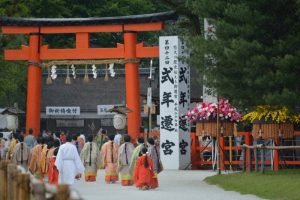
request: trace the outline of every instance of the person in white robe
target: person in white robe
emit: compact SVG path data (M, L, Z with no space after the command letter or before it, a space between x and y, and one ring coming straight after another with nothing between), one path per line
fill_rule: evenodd
M72 138L69 134L67 137L66 143L62 145L59 149L58 154L56 158L55 165L57 168L59 172L58 183L61 184L67 184L72 185L75 183L75 179L80 179L85 169L83 164L81 160L75 145L73 143Z

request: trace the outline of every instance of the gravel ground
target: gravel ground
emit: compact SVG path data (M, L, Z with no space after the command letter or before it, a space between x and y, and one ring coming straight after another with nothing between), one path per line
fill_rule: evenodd
M118 182L115 184L108 184L104 183L104 171L100 170L98 173L97 181L92 183L86 182L82 179L73 186L81 195L86 200L96 200L100 199L111 200L118 200L122 199L135 200L152 200L156 199L169 200L187 200L191 199L220 200L258 200L259 198L253 195L242 195L236 192L225 191L215 186L206 184L203 179L208 176L214 175L215 173L211 171L196 170L192 171L188 171L166 170L159 174L159 188L147 191L139 191L135 186L125 187L121 186Z

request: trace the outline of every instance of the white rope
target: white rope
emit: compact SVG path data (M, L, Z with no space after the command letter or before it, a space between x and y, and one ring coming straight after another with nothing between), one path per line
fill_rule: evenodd
M55 60L44 62L42 64L43 67L48 67L54 65L81 65L106 64L113 64L111 63L118 64L134 63L138 63L141 61L138 59L107 59L103 60Z
M213 150L212 154L213 156L213 164L212 167L214 171L216 168L217 156L218 158L217 143L213 140L215 139L212 139L213 145L212 144Z

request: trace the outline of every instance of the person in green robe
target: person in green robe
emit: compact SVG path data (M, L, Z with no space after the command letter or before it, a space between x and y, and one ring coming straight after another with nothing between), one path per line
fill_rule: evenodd
M106 130L102 129L101 131L100 129L97 135L94 139L94 141L97 145L99 152L101 151L103 144L104 144L109 141ZM102 158L100 155L100 162L99 169L104 169L104 166L102 164Z
M101 150L103 144L107 142L108 140L108 138L106 130L103 129L99 131L97 135L94 139L94 141L97 145L99 150Z
M134 169L135 167L136 161L141 154L141 150L145 147L144 140L144 138L143 137L139 137L137 140L137 144L138 144L135 148L132 154L130 165L130 175L133 176Z

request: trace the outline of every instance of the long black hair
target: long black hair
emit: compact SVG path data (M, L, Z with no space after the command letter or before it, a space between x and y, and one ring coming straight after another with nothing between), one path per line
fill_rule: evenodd
M24 137L23 135L19 135L18 139L19 139L20 144L21 142L21 164L23 164L23 153L24 149L23 145Z
M144 167L147 168L149 167L149 165L147 153L147 148L143 147L141 151L143 155L144 154L145 154Z
M128 160L127 149L127 142L130 142L131 138L129 135L125 135L124 138L125 146L125 150L126 162L127 166L129 164Z
M113 163L114 162L114 158L113 154L114 148L113 149L114 145L114 139L115 135L114 134L110 134L109 137L110 142L111 140L111 152L112 150L111 155L111 162Z
M93 135L89 135L88 139L90 147L89 160L89 166L91 166L92 158L92 145L93 147L92 143L93 139Z

